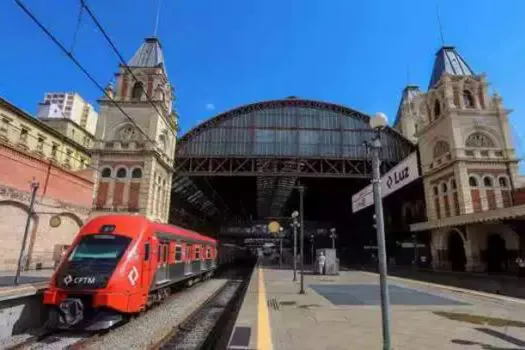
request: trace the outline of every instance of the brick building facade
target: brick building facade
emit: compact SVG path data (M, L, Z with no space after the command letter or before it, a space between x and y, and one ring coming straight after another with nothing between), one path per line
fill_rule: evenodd
M0 270L15 270L22 245L24 231L28 216L31 193L31 183L34 179L39 184L26 246L23 266L28 269L53 267L59 257L64 245L69 245L80 227L89 215L93 196L93 172L87 165L89 161L89 154L85 148L30 116L2 99L0 106L0 115L2 119L2 127L0 137L0 229L2 235L0 247Z

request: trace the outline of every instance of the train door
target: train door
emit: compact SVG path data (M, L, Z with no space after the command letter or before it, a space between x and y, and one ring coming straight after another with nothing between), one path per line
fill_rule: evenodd
M206 267L207 251L207 247L204 245L202 245L202 249L200 263L200 269L201 271L205 271L207 269Z
M188 244L185 247L186 250L185 253L184 269L184 273L185 275L189 275L192 274L192 245Z
M143 249L142 262L142 275L141 273L142 286L146 287L149 289L151 281L152 266L153 260L151 254L152 249L152 245L149 240L144 243ZM133 270L131 271L128 277L131 283L134 285L134 281L138 278L137 274L133 273Z
M161 284L165 283L169 281L169 269L168 260L169 246L169 242L161 241L158 247L158 259L157 274L156 283Z
M211 261L211 266L212 268L216 268L217 264L217 247L215 246L214 245L211 249L212 258Z

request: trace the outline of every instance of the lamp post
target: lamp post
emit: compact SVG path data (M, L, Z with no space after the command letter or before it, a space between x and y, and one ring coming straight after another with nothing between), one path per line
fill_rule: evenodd
M296 186L293 188L298 189L300 197L300 206L298 215L300 219L299 225L300 231L300 250L301 268L300 289L299 294L305 294L304 287L304 210L303 206L304 194L304 186ZM295 211L292 215L293 218L296 212ZM297 215L294 217L297 218Z
M374 137L370 145L372 150L373 176L372 180L374 197L376 224L379 265L381 304L382 318L383 350L391 350L391 331L390 308L388 289L387 272L386 249L382 201L380 181L380 160L379 154L381 147L380 137L381 131L387 124L387 117L382 113L377 113L374 117L370 118L370 126L374 131Z
M414 246L414 254L413 265L416 266L417 266L418 256L417 237L415 234L414 234L413 233L412 238Z
M330 234L329 238L330 237L332 241L332 249L336 250L335 249L335 240L337 237L336 233L336 229L335 228L331 228L330 230Z
M281 270L282 268L282 264L283 258L282 260L283 252L283 231L284 231L283 227L280 227L279 232L280 230L280 236L279 234L280 242L280 259L279 264Z
M29 207L23 239L19 257L15 279L14 284L18 285L24 257L27 238L31 222L31 218L33 213L33 208L36 195L37 191L39 187L39 183L34 178L31 183L31 188L32 192Z
M313 232L310 236L311 248L311 254L312 268L314 272L315 270L315 257L314 253L315 243L315 236Z
M293 221L291 225L293 228L293 281L297 280L296 276L297 266L297 229L300 225L298 221L299 212L298 211L294 211L291 216Z

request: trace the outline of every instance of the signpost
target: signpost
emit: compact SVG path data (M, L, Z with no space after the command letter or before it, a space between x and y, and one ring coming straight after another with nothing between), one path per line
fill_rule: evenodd
M420 177L417 154L417 152L414 152L381 177L381 192L383 198L394 192L407 185ZM365 208L374 204L373 187L369 185L352 196L352 211L355 213Z

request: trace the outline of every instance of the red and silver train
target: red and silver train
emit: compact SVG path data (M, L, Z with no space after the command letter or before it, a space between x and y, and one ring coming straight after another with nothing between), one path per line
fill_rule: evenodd
M94 218L83 226L57 268L52 278L48 289L44 293L44 304L51 306L48 327L63 329L78 328L85 330L96 330L107 329L132 315L144 311L153 304L160 302L169 295L170 288L181 282L190 285L199 280L210 277L219 265L231 263L248 253L244 248L233 245L221 245L214 239L179 227L151 222L146 217L135 215L108 215Z

